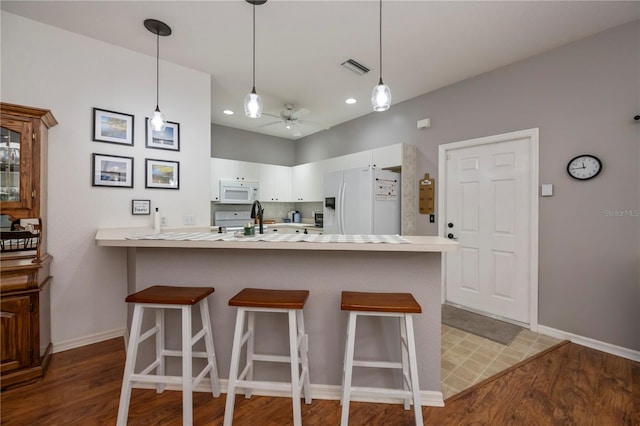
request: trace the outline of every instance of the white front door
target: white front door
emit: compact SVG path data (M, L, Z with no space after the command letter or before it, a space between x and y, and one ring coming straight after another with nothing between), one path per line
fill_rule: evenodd
M538 130L523 131L440 146L440 229L443 236L456 239L460 246L459 250L445 254L443 266L445 301L499 317L537 326L537 240Z

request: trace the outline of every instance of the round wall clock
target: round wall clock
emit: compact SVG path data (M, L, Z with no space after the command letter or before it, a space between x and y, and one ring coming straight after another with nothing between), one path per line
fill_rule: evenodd
M567 166L567 172L572 177L579 180L587 180L596 177L601 171L603 167L600 159L595 156L586 154L584 155L580 155L570 160Z

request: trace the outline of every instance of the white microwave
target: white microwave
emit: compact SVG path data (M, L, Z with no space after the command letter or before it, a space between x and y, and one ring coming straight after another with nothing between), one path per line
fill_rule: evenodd
M221 179L220 184L220 203L225 204L250 204L259 199L259 182L250 182L230 180L226 181Z

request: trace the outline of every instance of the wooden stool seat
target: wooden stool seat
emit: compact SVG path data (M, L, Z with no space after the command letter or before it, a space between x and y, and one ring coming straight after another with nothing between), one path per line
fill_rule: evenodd
M341 301L341 310L349 312L343 371L341 403L342 407L341 420L341 426L348 425L350 399L353 393L359 394L395 397L401 398L404 402L404 409L409 410L413 401L416 425L421 426L423 422L420 399L414 333L412 316L422 312L421 307L411 293L378 293L343 291ZM384 360L380 361L368 359L354 359L357 321L358 316L389 317L398 318L400 322L400 336L401 360L396 362ZM376 387L364 387L352 386L353 367L395 369L402 370L402 389L395 389Z
M125 297L125 302L134 304L134 308L119 405L117 422L118 426L126 425L127 421L132 388L139 383L148 383L155 384L157 393L163 392L167 384L182 388L183 402L183 425L193 424L193 408L192 391L208 374L213 396L218 397L220 393L220 386L207 299L214 291L214 287L153 286ZM165 309L176 309L181 310L182 334L180 350L167 349L165 345ZM137 356L139 345L151 336L155 336L155 359L139 373L135 373ZM178 376L165 375L166 357L182 357L182 374ZM192 308L195 304L199 306L202 328L193 336L192 331ZM146 309L155 310L155 325L142 333L143 316ZM197 375L193 376L193 358L205 359L206 365ZM205 351L194 351L193 347L200 340L204 341Z
M302 422L300 398L303 394L306 404L311 404L310 384L308 362L308 338L304 327L303 308L309 296L309 290L280 290L245 288L229 300L229 305L237 307L237 311L224 418L224 426L232 426L236 389L244 389L245 397L250 399L253 389L291 393L293 407L293 426L301 426ZM255 353L255 313L279 313L288 315L289 346L287 355ZM290 364L291 382L287 382L254 380L253 375L255 361L285 363ZM246 366L240 370L240 355L246 343ZM245 320L247 324L245 333Z
M264 308L289 309L303 309L305 303L309 295L309 290L279 290L263 289L245 288L229 300L229 306L257 307Z
M342 291L341 310L350 311L390 312L411 313L422 313L421 307L411 293L376 293L360 292Z
M216 290L212 287L186 287L164 286L153 286L128 296L124 299L128 303L163 304L194 305L211 294Z

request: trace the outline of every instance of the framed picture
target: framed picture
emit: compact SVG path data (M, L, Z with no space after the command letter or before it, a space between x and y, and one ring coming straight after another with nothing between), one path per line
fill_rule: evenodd
M122 113L95 108L93 108L93 141L102 142L113 143L133 146L134 142L134 116L129 114Z
M146 181L146 188L178 189L179 189L179 162L175 161L171 161L151 159L146 159L145 169Z
M120 187L133 188L133 157L125 157L112 155L96 154L92 154L92 186Z
M168 122L164 130L162 131L158 131L152 130L149 118L146 118L146 147L149 148L179 151L180 149L180 127L179 123L173 122Z
M132 214L135 215L150 215L150 200L132 200Z

